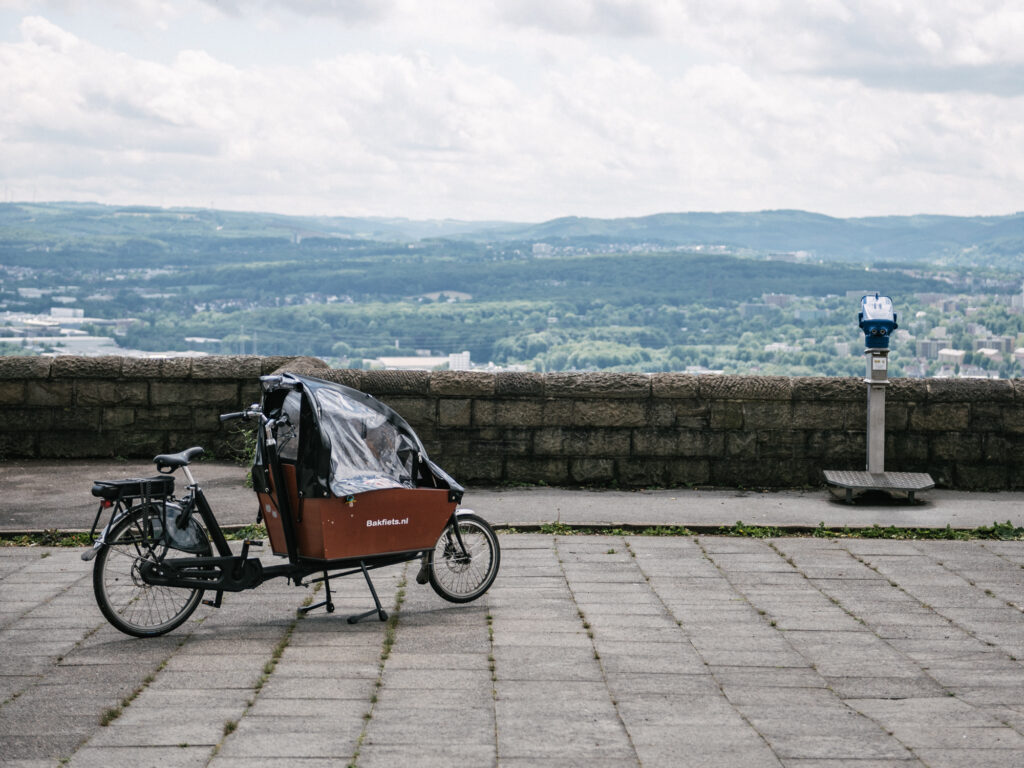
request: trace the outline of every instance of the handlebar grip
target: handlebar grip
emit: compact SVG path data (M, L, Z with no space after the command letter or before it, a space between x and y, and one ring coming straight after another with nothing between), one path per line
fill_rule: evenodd
M249 413L245 412L230 412L232 413L221 414L219 417L220 422L226 422L231 420L242 419L248 418Z

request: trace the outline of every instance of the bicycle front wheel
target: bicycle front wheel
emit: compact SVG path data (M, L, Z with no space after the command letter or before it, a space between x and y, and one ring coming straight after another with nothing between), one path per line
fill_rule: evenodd
M163 504L148 504L133 508L117 523L106 537L106 546L99 550L94 563L93 584L98 605L105 618L118 630L135 637L155 637L166 633L181 625L194 612L202 597L204 590L150 585L142 579L140 568L146 562L160 563L167 556L178 557L188 554L207 556L212 554L208 538L196 521L191 521L188 530L192 540L189 553L171 547L164 532Z
M455 520L458 530L451 523L445 528L430 555L428 576L431 586L438 595L451 602L460 603L470 602L486 592L496 577L500 562L500 549L496 535L486 521L474 514L461 514Z

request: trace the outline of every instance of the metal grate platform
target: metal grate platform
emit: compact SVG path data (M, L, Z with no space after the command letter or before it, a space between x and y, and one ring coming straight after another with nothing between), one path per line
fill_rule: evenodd
M824 476L827 483L846 489L846 501L852 501L853 491L880 490L890 492L907 493L909 501L914 502L914 493L934 488L934 482L928 473L910 473L892 472L872 473L865 471L824 470Z

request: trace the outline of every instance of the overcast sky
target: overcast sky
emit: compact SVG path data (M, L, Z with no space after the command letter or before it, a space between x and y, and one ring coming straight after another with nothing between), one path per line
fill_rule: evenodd
M922 213L1001 214L1024 209L1024 3L970 0L52 0L0 0L0 201L67 200L197 206L304 214L539 221L565 215L614 217L666 212L798 208L839 216Z

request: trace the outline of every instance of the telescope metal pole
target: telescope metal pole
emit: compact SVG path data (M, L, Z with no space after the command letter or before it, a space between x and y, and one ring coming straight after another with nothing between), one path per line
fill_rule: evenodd
M884 473L885 455L885 404L887 381L887 365L888 349L869 348L865 350L867 370L867 471L872 474Z

